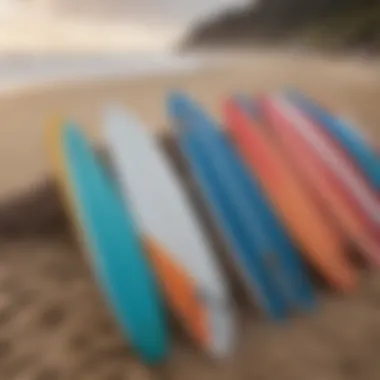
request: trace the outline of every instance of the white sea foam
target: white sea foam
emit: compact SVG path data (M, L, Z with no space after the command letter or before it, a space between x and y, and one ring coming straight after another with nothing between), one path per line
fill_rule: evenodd
M179 55L167 53L112 55L99 55L77 56L70 55L52 56L11 56L0 58L0 93L6 93L28 87L44 86L66 81L82 81L98 79L105 79L126 78L157 75L165 73L174 73L193 70L212 64L215 60L199 55Z

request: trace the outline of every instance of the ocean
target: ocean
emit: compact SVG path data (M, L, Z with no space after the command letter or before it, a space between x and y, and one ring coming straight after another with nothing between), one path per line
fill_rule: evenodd
M19 90L28 87L43 86L65 81L81 81L97 79L127 78L139 76L155 75L167 72L173 72L194 70L212 63L213 59L204 55L190 54L178 54L166 52L156 53L110 54L98 54L76 55L72 54L54 55L38 55L34 56L29 54L24 55L4 56L0 59L0 93L6 93Z
M195 69L211 61L203 56L192 54L178 54L174 52L178 42L196 23L222 12L227 8L244 6L251 0L66 0L36 0L32 2L22 2L11 0L3 0L0 4L0 93L35 85L44 85L58 81L149 75L166 71Z

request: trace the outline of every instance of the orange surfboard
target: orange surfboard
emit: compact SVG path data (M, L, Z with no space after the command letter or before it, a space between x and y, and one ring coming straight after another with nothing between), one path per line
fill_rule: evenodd
M323 276L336 288L343 291L349 291L356 287L357 276L354 266L347 260L342 237L330 220L324 215L310 196L289 164L285 155L275 146L249 114L245 112L235 101L231 99L226 102L224 107L227 130L238 150L249 167L258 177L268 196L275 206L279 215L294 238L299 244L308 259Z
M276 99L269 97L262 97L260 100L260 109L261 109L268 128L272 133L272 137L276 139L291 162L298 174L303 178L314 198L335 221L345 236L347 241L353 244L363 252L370 261L380 266L380 247L368 232L353 208L351 202L348 202L346 197L342 196L336 183L336 179L333 172L327 167L322 158L310 143L305 139L301 135L294 126L291 118L289 118L281 107L277 107Z

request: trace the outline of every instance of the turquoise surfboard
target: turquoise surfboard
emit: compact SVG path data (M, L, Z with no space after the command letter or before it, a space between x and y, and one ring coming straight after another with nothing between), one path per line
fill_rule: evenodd
M110 175L100 163L88 141L79 129L74 124L68 123L61 127L55 126L55 131L50 131L49 142L55 167L63 191L69 203L69 208L91 259L92 266L110 307L119 325L127 340L143 359L149 363L154 364L164 359L168 351L168 336L165 315L155 279L145 258L133 220L128 210L128 205L123 201Z
M195 178L198 182L221 229L224 233L235 255L235 259L249 289L260 305L272 318L277 319L285 318L289 310L286 297L282 291L288 288L288 284L284 282L273 273L277 270L277 258L272 251L261 222L252 203L248 197L241 177L241 173L237 171L237 161L232 161L233 151L226 152L227 148L224 137L216 128L213 121L184 95L176 93L169 98L169 111L174 121L180 145L189 162Z
M300 92L295 90L289 90L284 93L289 100L312 118L322 128L339 143L359 168L367 179L376 190L380 191L380 160L375 148L371 146L364 135L358 130L354 128L342 119L332 114L304 95Z

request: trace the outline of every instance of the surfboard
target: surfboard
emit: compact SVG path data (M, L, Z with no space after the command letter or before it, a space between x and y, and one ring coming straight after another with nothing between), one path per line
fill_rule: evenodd
M306 113L314 122L318 124L319 128L328 133L344 150L360 169L376 191L380 191L380 163L378 155L376 153L376 147L365 134L353 125L342 118L334 115L326 109L297 90L289 90L285 92L286 98Z
M273 317L282 316L285 310L297 306L310 310L315 304L315 295L306 273L291 246L290 242L271 211L257 184L253 182L230 143L203 109L184 93L174 93L170 96L168 107L178 134L181 145L193 168L194 175L198 180L220 226L230 238L231 245L244 276L247 284L252 286L251 295L259 294L259 300ZM274 299L271 288L276 292Z
M357 283L357 275L354 268L347 259L342 239L336 229L324 215L307 192L289 164L287 159L265 133L248 112L231 98L226 101L224 107L225 118L227 131L248 167L259 180L268 197L277 210L279 216L310 262L329 282L334 287L343 291L351 291Z
M283 319L286 315L287 311L285 301L275 289L268 273L264 268L257 251L261 249L260 243L256 242L251 235L252 229L251 224L242 217L237 217L234 204L239 197L236 193L232 194L226 191L225 184L215 172L214 165L210 165L210 157L202 147L192 134L185 134L179 129L182 125L177 118L176 109L169 106L169 111L174 120L173 126L175 127L178 134L179 144L185 156L188 160L195 179L199 184L205 195L206 200L209 204L212 212L216 219L216 224L220 226L232 251L235 253L236 265L248 290L248 294L274 319Z
M159 277L168 301L170 305L196 343L215 356L223 356L233 348L235 329L234 313L227 288L227 284L215 257L192 209L183 188L155 139L141 122L120 106L111 105L104 112L104 131L110 155L124 198L130 201L142 232L149 256Z
M357 169L326 135L304 114L289 102L288 102L284 96L274 96L272 101L267 103L269 110L277 109L277 113L283 116L291 124L304 140L310 144L324 163L326 169L331 174L330 181L333 181L334 186L339 192L339 196L348 202L354 211L357 219L363 224L371 237L380 247L380 200L375 192L363 178Z
M375 263L380 265L380 246L376 242L368 233L365 227L360 221L352 205L341 193L339 187L335 186L337 179L335 174L325 162L314 146L318 143L317 139L313 139L313 144L309 141L303 138L303 135L295 128L292 120L288 118L277 106L276 102L269 97L261 97L260 104L264 117L267 122L265 126L271 133L272 137L280 144L283 151L287 156L292 166L303 180L308 190L312 195L316 202L324 209L326 214L334 220L346 238L348 249L352 245L360 251L365 254L366 258Z
M60 121L47 127L47 146L51 162L70 217L74 221L80 241L85 248L98 281L108 303L126 339L144 360L152 364L162 361L168 353L168 337L165 315L155 279L142 250L137 232L127 206L122 200L109 175L99 162L90 144L77 126L72 123Z

